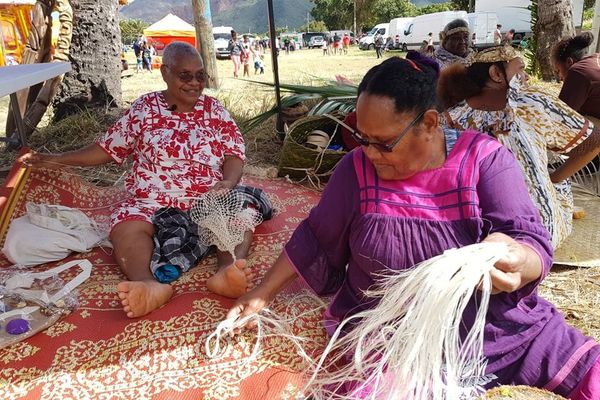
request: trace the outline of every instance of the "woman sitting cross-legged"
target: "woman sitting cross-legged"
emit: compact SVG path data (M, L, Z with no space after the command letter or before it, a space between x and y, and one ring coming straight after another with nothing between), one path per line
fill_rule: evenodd
M440 116L436 108L436 72L423 63L391 57L367 73L358 89L356 139L361 145L343 158L336 168L318 204L296 230L280 256L259 285L238 299L228 314L230 318L258 313L287 285L299 277L318 295L333 295L333 300L325 312L323 320L330 334L343 319L376 306L375 299L366 297L365 291L389 270L403 270L440 254L446 250L484 241L505 243L511 251L496 263L490 274L494 290L486 316L483 351L487 361L487 373L493 378L489 385L520 384L541 387L577 399L600 399L600 345L568 325L554 306L539 296L537 288L552 266L552 250L549 234L529 196L521 168L509 150L491 137L475 131L440 128ZM474 300L465 311L462 319L466 326L472 324L478 303Z
M529 192L542 217L543 222L552 235L552 243L555 248L572 232L573 200L569 178L595 157L600 151L600 127L596 127L560 100L534 87L527 87L523 60L511 46L498 46L478 52L470 66L454 65L442 71L438 84L440 100L447 109L443 123L447 126L459 129L476 129L491 135L515 154L524 173ZM568 160L553 172L548 170L549 158L548 153L568 155Z
M165 206L187 210L198 196L210 190L234 188L240 180L245 156L244 142L239 130L229 114L217 100L202 93L207 76L200 56L194 46L181 42L173 42L165 48L161 70L162 76L167 86L166 90L146 94L137 99L123 117L96 143L76 151L59 154L41 154L32 152L22 157L22 161L35 167L90 166L112 162L123 163L129 156L132 160L132 169L126 180L126 187L131 197L116 207L112 212L110 239L114 246L116 261L129 280L117 284L118 293L128 317L139 317L159 308L169 300L172 294L172 286L157 281L150 268L155 230L152 220L154 213ZM246 232L244 240L236 249L235 265L229 253L217 252L219 272L208 281L208 288L216 293L235 298L247 291L249 271L244 260L247 254L252 238L251 232Z

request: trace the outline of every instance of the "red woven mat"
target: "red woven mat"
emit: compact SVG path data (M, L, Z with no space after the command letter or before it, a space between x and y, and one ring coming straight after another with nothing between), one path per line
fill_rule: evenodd
M167 305L143 318L129 320L122 311L116 292L116 284L124 279L111 254L100 248L89 253L75 255L71 258L88 258L94 266L91 278L79 287L79 308L43 332L0 351L0 398L5 399L234 399L295 399L302 384L302 370L306 367L290 342L278 336L264 338L261 344L262 351L258 360L241 365L253 349L256 337L249 331L234 339L227 338L225 356L214 361L206 358L204 347L205 339L225 316L233 301L208 292L204 283L216 270L216 258L209 257L173 284L174 296ZM0 233L3 240L7 226L12 218L22 215L27 201L66 205L79 208L99 220L107 219L110 207L123 193L118 189L97 187L83 182L75 175L62 172L25 170L16 164L0 196ZM263 188L271 197L278 211L274 219L258 227L248 260L258 280L275 260L296 226L306 215L318 199L318 193L280 181L245 179L246 183ZM283 317L293 317L292 333L309 338L304 345L308 351L317 351L324 346L326 335L322 327L319 303L307 289L297 283L278 296L270 308ZM0 266L11 265L7 260L1 259Z

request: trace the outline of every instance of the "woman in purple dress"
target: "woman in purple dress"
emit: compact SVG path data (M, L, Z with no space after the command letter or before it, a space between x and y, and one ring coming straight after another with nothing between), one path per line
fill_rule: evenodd
M356 140L362 145L341 160L319 203L297 229L273 267L267 273L259 286L238 299L227 317L248 315L259 311L288 284L299 277L318 295L335 295L323 318L330 334L343 319L375 305L371 299L367 300L363 294L383 271L405 269L440 254L445 250L484 241L506 242L510 249L509 255L497 262L491 274L495 294L491 296L485 329L484 353L488 361L487 372L493 379L489 385L521 384L539 387L579 400L600 399L600 345L567 324L553 306L537 295L537 286L549 272L552 262L552 249L549 237L529 196L519 164L507 149L489 136L472 131L443 130L440 126L436 95L436 72L422 63L392 57L369 71L358 88ZM467 327L473 321L476 304L465 311L464 320Z

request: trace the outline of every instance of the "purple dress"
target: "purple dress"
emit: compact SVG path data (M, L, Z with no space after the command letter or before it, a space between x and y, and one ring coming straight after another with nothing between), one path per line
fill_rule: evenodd
M479 242L492 232L501 232L532 248L540 255L543 265L542 279L548 274L552 263L552 250L549 233L544 227L528 193L521 170L513 155L497 141L473 131L458 132L446 130L448 154L443 167L421 172L403 181L386 181L378 178L373 166L360 148L348 154L338 165L319 203L297 229L285 248L288 259L305 282L319 295L335 295L324 316L326 328L331 333L344 318L375 305L371 300L365 299L362 293L374 283L374 276L385 269L402 270L440 254L445 250ZM600 355L600 345L567 324L553 305L537 295L538 280L513 293L503 293L491 296L485 329L484 353L488 360L487 373L497 377L490 386L505 384L521 384L545 388L565 396L572 392ZM473 301L463 316L466 326L471 326L477 305ZM448 146L451 131L458 138L453 146Z

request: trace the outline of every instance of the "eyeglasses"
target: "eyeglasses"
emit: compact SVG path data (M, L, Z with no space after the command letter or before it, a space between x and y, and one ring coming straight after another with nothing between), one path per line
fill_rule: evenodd
M194 73L187 71L183 71L176 74L179 80L185 83L189 83L195 78L198 82L202 83L206 81L208 78L208 74L203 70L195 73ZM170 66L166 65L165 65L167 68L174 72L172 68Z
M455 34L448 37L449 42L450 41L457 42L461 42L468 43L469 41L469 36L467 35Z
M423 111L398 135L398 137L388 144L379 142L371 142L362 137L359 132L353 129L350 130L352 137L362 146L372 146L381 152L385 152L387 153L392 152L394 148L408 132L420 119L426 111Z

